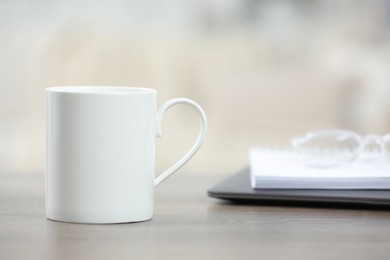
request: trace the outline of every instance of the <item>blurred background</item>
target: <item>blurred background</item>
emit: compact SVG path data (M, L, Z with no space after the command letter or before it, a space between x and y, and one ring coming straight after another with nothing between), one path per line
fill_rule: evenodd
M173 97L186 97L196 100L206 111L209 121L209 132L205 144L183 171L198 173L232 173L248 164L248 148L255 146L287 147L292 136L324 128L348 128L362 133L384 134L390 132L390 1L379 0L162 0L0 0L0 172L44 172L45 136L45 88L58 85L116 85L150 87L158 90L158 106ZM183 106L172 109L164 122L164 137L157 140L157 167L160 172L178 159L191 145L196 137L199 125L195 112Z

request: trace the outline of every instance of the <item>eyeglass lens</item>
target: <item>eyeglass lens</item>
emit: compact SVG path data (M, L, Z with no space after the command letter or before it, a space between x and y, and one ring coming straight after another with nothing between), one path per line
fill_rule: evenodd
M293 145L296 151L298 151L306 165L318 167L333 167L350 161L356 158L360 151L362 144L359 136L348 131L329 130L331 131L323 131L306 135L307 136L293 140Z

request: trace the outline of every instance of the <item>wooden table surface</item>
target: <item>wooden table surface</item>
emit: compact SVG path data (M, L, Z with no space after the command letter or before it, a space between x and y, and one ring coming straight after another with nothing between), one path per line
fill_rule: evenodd
M198 175L181 173L166 181L155 190L156 202L154 218L150 221L132 224L92 225L61 223L47 220L44 215L44 174L0 174L0 259L73 259L195 259L199 260L216 259L352 259L390 259L390 211L382 210L335 209L319 208L241 205L231 204L207 197L206 190L224 177L219 175Z

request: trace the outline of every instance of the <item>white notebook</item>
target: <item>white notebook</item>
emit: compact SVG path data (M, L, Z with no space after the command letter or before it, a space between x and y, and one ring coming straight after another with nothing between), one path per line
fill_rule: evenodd
M341 166L329 168L315 168L306 166L294 152L290 150L275 150L259 148L254 148L249 151L250 161L250 171L252 188L257 189L390 189L390 162L383 160L379 160L374 163L362 160L358 160Z

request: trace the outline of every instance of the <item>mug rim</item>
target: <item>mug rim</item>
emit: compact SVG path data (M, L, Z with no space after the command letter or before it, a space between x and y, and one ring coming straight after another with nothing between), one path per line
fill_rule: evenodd
M141 94L154 93L158 92L154 89L148 88L135 87L121 86L55 86L46 88L46 91L51 92L59 93L76 94L102 94L107 95L112 94L116 95Z

